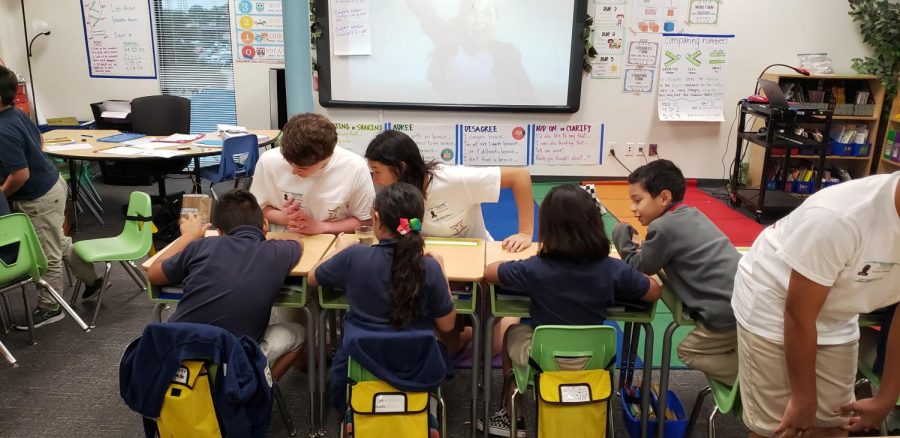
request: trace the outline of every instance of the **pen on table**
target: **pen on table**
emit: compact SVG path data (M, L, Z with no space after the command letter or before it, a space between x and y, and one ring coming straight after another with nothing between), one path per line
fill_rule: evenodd
M92 138L95 136L91 135L82 134L81 137L85 137Z

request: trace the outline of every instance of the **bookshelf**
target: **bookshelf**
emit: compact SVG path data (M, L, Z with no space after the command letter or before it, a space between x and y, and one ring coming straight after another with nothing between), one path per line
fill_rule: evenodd
M828 153L825 158L825 169L839 168L847 171L853 179L868 176L882 158L880 152L875 150L880 115L884 98L884 87L875 75L813 75L807 76L796 74L767 74L762 77L779 83L789 100L808 103L820 101L824 107L834 110L832 118L832 126L848 125L864 125L870 134L866 142L871 144L866 153L859 156L845 156ZM760 147L748 146L749 178L751 188L756 188L765 183L762 173L765 156L764 149ZM798 154L791 153L790 163L799 165L808 164L815 165L819 155ZM868 100L862 105L852 104L858 91L869 91ZM752 124L754 130L764 125L762 120L756 119ZM781 161L781 157L773 153L770 159ZM839 91L843 89L844 101L840 101ZM900 121L893 123L900 133ZM814 128L814 124L809 124L809 128ZM891 162L884 166L893 166ZM900 171L900 166L895 167Z
M892 173L896 171L900 171L900 143L896 143L900 138L900 94L894 98L892 105L886 133L886 137L883 143L882 154L878 159L878 173ZM889 140L893 135L894 141ZM894 134L890 134L893 130Z

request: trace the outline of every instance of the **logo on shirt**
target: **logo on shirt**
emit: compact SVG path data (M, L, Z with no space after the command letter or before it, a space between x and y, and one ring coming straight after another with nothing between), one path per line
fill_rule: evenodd
M899 264L894 262L870 261L866 261L856 275L855 282L858 283L868 283L883 280L893 269L893 268Z
M868 272L871 268L871 266L870 264L866 264L861 271L856 274L859 276L867 276L869 275Z
M449 206L447 202L443 202L432 207L428 208L429 219L433 221L443 221L451 217L451 212Z
M336 207L327 209L327 216L326 221L331 221L338 220L339 216L340 206Z
M462 234L464 230L465 230L469 227L468 226L464 224L464 220L461 220L456 223L450 226L453 229L454 235L458 235Z

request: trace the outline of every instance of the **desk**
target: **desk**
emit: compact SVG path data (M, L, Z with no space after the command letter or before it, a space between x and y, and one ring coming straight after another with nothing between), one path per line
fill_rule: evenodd
M650 401L650 386L652 378L653 330L652 323L655 317L656 302L648 310L640 312L625 311L621 312L608 312L607 319L625 323L622 352L629 351L620 372L619 391L630 382L636 358L639 335L634 328L635 323L644 328L645 336L643 378L641 392L641 437L647 437ZM485 348L484 361L484 385L486 393L484 407L484 415L485 423L490 417L490 395L492 364L491 349L493 332L491 328L496 317L517 317L524 318L530 316L530 301L526 299L505 300L496 296L494 285L490 286L491 313L485 326L484 341ZM537 254L538 244L533 245L518 253L505 252L502 248L502 242L486 242L485 264L500 262L522 260ZM618 258L618 253L611 249L610 256ZM487 426L483 436L488 437Z
M477 239L437 238L425 238L425 251L437 254L443 258L445 273L450 282L471 282L471 297L466 297L454 292L454 304L457 314L467 316L471 322L473 335L472 340L473 356L471 390L471 428L474 435L477 412L478 378L478 362L481 330L480 321L475 313L476 309L478 283L483 277L485 254L485 242ZM324 425L325 361L325 322L329 311L348 310L349 304L343 291L319 287L319 299L322 310L319 316L319 359L320 367L319 374L320 416L318 420L320 425ZM343 238L357 240L355 235L345 234Z
M307 305L307 283L306 276L311 269L322 257L331 246L335 236L328 234L309 236L285 232L273 232L267 234L267 239L294 239L303 243L303 250L299 261L290 272L289 276L297 276L303 279L300 287L294 288L295 292L287 296L281 296L275 300L274 306L281 307L301 308L307 320L307 356L307 367L310 401L310 434L314 433L315 404L315 358L311 351L310 345L316 334L316 320ZM177 303L178 300L160 298L159 293L152 284L148 284L148 293L151 302L155 303L154 320L161 321L162 311L165 306L172 303ZM172 243L141 264L142 268L146 271L163 254L171 250ZM218 232L214 230L208 230L205 237L213 237L218 236Z
M72 193L73 211L75 210L78 197L78 176L76 172L75 161L108 161L155 162L187 158L193 158L195 176L199 182L199 157L221 155L222 148L209 148L191 144L190 150L180 151L179 155L169 158L142 156L127 156L105 153L104 150L122 146L122 143L108 143L97 141L101 138L121 133L115 130L54 130L43 134L45 138L67 137L77 142L81 140L88 140L79 143L89 145L92 149L81 149L58 151L47 151L45 146L45 152L48 156L67 160L70 174L70 188ZM269 136L268 140L260 141L260 147L273 143L280 134L279 130L250 130L253 134ZM164 178L159 178L159 196L164 199L166 195L165 190ZM218 133L205 134L205 139L218 139ZM178 150L174 145L170 147L160 148L158 150ZM195 191L199 192L199 183L195 181ZM77 230L77 214L73 226ZM83 137L88 135L92 137Z

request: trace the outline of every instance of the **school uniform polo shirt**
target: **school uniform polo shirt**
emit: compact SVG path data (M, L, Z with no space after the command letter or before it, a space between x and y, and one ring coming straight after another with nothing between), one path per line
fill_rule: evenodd
M391 267L395 244L395 240L384 240L373 246L357 245L351 246L338 253L318 267L315 272L316 279L323 286L343 289L346 293L350 308L347 318L357 318L364 322L377 324L390 325L390 316L393 309L391 282ZM414 328L428 328L432 326L433 320L448 315L453 309L453 303L446 280L437 261L430 257L424 257L425 277L425 284L418 297L418 304L421 308L421 318Z
M0 110L0 183L4 182L10 174L25 168L29 169L30 176L23 186L9 197L9 201L30 201L41 197L51 189L59 178L59 174L57 169L44 154L41 149L41 136L37 128L22 111L13 107Z
M559 260L538 256L533 256L525 260L507 262L499 265L498 274L501 286L523 293L531 298L530 311L532 328L541 325L598 325L603 323L607 316L607 309L617 301L626 300L634 301L642 298L650 287L649 279L633 267L618 259L610 257L597 261L579 263Z
M254 226L239 226L224 236L208 237L192 242L180 253L164 261L162 265L163 272L170 283L183 284L184 294L169 321L199 323L219 326L238 336L246 335L258 341L262 339L269 322L270 311L286 278L301 256L301 245L295 240L267 240L262 230Z

